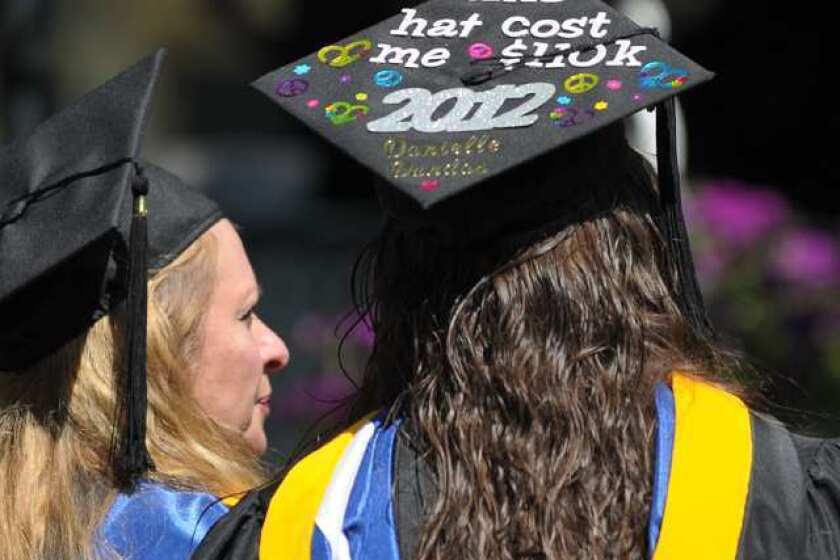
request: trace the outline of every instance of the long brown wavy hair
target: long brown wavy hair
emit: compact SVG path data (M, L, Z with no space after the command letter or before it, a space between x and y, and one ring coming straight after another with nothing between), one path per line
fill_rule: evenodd
M582 141L563 161L553 157L529 164L524 172L508 176L462 202L453 201L444 219L389 219L379 237L363 252L354 275L357 304L373 324L377 339L361 385L359 410L381 408L406 418L437 479L438 493L427 512L416 558L435 559L645 558L645 537L651 499L653 446L655 428L654 385L677 370L715 378L734 367L735 358L692 330L676 302L676 269L656 222L658 203L652 170L624 141L623 131L616 129ZM488 221L514 212L519 207L517 224L487 226ZM555 199L550 203L532 204L531 195ZM505 232L489 238L485 233L500 228ZM558 198L557 189L570 191Z

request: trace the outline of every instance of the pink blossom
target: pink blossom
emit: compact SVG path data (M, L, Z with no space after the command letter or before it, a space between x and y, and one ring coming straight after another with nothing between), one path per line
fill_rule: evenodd
M715 283L725 269L727 262L726 256L710 243L708 246L702 247L702 250L695 252L695 266L698 277L704 285L709 285Z
M840 248L836 239L824 232L813 228L802 228L793 231L784 238L772 257L771 264L777 276L790 282L811 287L822 287L840 284Z
M369 349L373 348L375 339L375 333L367 317L366 317L356 325L352 332L353 339L357 342L364 348Z
M748 247L785 223L789 217L790 210L785 200L775 192L769 189L753 188L734 180L726 180L705 185L688 205L688 217L703 224L711 236L738 248Z

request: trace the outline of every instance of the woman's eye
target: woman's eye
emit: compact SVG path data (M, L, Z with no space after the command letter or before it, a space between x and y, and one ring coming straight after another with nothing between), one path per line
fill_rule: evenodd
M240 321L246 322L246 323L250 324L255 314L255 309L251 308L244 314L240 317Z

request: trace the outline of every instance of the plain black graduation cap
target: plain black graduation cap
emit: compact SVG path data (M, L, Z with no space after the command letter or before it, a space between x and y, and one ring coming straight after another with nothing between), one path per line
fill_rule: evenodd
M468 190L471 200L481 200L481 190L494 178L567 145L640 110L656 108L662 229L678 262L680 303L698 332L712 335L697 282L682 214L676 148L675 95L712 78L712 74L661 41L655 29L641 27L599 0L431 0L401 13L264 76L254 86L329 141L387 181L391 192L379 193L386 211L394 210L395 190L412 199L420 214L430 214ZM522 204L528 205L528 185L520 185ZM511 211L508 205L496 209L496 216Z
M0 372L22 372L82 333L96 321L125 304L126 308L125 360L118 379L118 409L112 460L116 485L130 492L137 481L152 465L145 447L146 397L146 285L148 273L168 264L222 216L216 204L183 184L179 178L139 158L144 131L155 86L165 53L161 50L145 58L40 125L29 137L3 147L0 157Z

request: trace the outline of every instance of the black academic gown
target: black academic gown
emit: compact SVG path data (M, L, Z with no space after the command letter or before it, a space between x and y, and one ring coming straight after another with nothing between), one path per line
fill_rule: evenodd
M748 560L840 559L840 440L811 438L793 434L773 418L749 411L730 395L726 395L729 404L710 401L707 415L685 413L681 432L679 404L674 464L669 485L669 496L683 503L668 502L659 546L653 556L654 560L669 560L673 558L704 558ZM193 557L197 560L248 560L260 558L261 539L275 539L273 550L283 549L283 528L264 523L269 509L284 506L294 512L294 504L280 504L275 500L280 483L250 492L228 515L215 525ZM400 560L413 560L425 509L436 497L435 477L410 442L407 426L401 425L394 440L392 502ZM701 452L707 461L710 454L702 451L703 430L710 434L711 413L718 421L726 417L725 407L732 405L733 410L740 407L741 421L748 429L748 438L740 450L718 437L717 430L711 443L730 452L710 459L713 468L694 469ZM743 500L731 499L738 491L735 485L718 500L714 491L728 483L727 478L743 464L728 456L748 453L747 470L739 477L745 481ZM692 550L733 531L736 539L726 554L704 552L698 556ZM704 509L714 515L693 516ZM314 552L308 559L325 557ZM682 536L696 543L682 542ZM680 519L680 510L689 513ZM737 432L737 421L730 431Z

